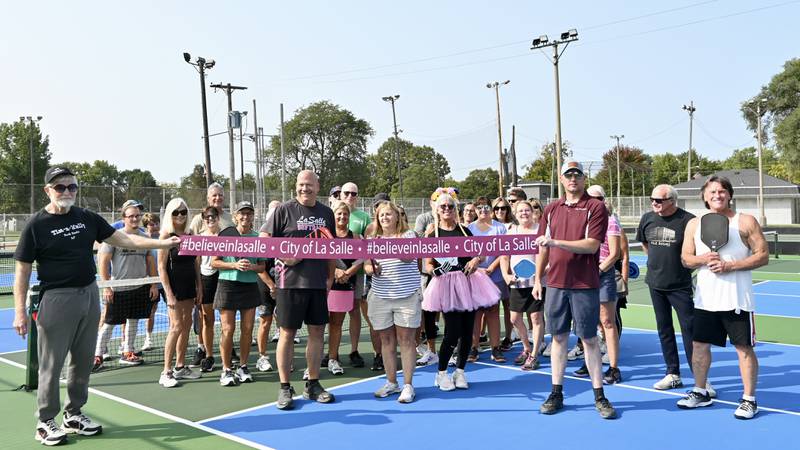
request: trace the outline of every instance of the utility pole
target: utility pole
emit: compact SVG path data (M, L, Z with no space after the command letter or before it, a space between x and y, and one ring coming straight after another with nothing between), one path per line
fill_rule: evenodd
M547 35L542 35L537 38L533 39L531 50L543 48L549 46L553 46L553 57L550 59L554 66L555 88L556 131L556 160L557 166L560 170L561 164L561 155L562 149L560 99L559 72L558 67L559 61L569 43L578 40L578 33L576 29L571 29L560 34L560 39L549 42ZM563 187L561 183L558 183L558 189L559 199L563 194ZM559 44L564 44L563 50L559 53L558 48Z
M613 135L609 137L616 140L616 161L617 183L617 188L616 192L617 202L617 208L619 209L621 205L620 195L621 191L620 187L621 185L620 159L620 140L624 138L624 135Z
M393 119L394 135L394 146L397 163L397 172L399 185L400 205L404 204L403 193L403 182L401 166L401 159L399 150L398 133L396 117L395 102L399 99L400 95L393 95L382 97L383 100L391 103Z
M183 53L184 61L195 67L200 74L201 96L202 114L204 135L205 174L207 186L213 183L213 176L211 166L210 150L207 109L205 81L205 70L213 68L216 62L210 59L208 60L202 57L198 57L195 63L191 63L191 55L188 53Z
M687 181L691 181L691 170L692 166L691 163L692 155L691 157L692 147L693 119L693 115L696 109L693 105L693 101L690 102L689 106L685 105L682 106L682 109L688 112L690 120L689 133L689 145L687 161Z
M260 216L262 209L262 200L263 198L261 189L260 160L259 141L261 133L257 125L256 100L253 98L253 120L254 124L253 129L254 134L255 160L256 168L255 172L256 190L255 206L258 212L256 217L261 218Z
M280 137L281 159L281 182L282 202L286 201L286 164L284 142L284 106L282 102L280 105Z
M240 154L240 160L241 164L240 168L241 184L242 193L246 192L245 191L244 176L244 167L243 144L243 128L246 116L248 115L247 111L243 111L239 113L239 132Z
M30 167L30 215L34 214L35 210L35 195L34 182L35 176L34 145L33 141L34 133L36 129L35 125L42 120L42 116L36 116L35 118L32 116L20 116L20 121L29 125L29 145Z
M515 127L516 126L512 125L512 142L510 148L510 152L511 176L512 178L508 185L516 186L518 178L517 167L517 162L515 146Z
M499 169L498 192L498 197L504 197L504 188L505 182L503 174L504 170L503 166L504 162L501 125L500 105L499 94L499 87L510 83L510 79L503 82L490 82L486 84L486 87L490 89L494 89L496 98L496 111L497 121L498 139L499 161Z
M235 163L235 156L233 130L230 118L232 111L232 92L236 90L246 90L248 87L238 86L234 86L229 83L225 84L220 83L211 85L215 90L219 89L224 91L227 97L228 115L229 156L230 196L230 209L232 214L236 203Z
M766 111L762 109L762 105L766 104L767 99L761 98L763 99L751 101L748 105L755 106L755 112L757 116L757 129L758 151L759 192L758 199L760 222L761 227L765 227L767 224L765 213L763 186L763 163L762 158L763 154L762 133L762 117Z

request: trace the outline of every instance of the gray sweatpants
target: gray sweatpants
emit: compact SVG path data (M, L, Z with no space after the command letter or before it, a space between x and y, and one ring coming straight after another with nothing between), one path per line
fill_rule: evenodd
M46 291L40 303L37 323L39 364L39 386L37 395L39 420L45 421L56 417L60 410L59 378L68 352L71 358L68 371L67 388L68 398L64 409L71 415L79 412L87 400L89 380L92 367L100 314L100 301L97 284L93 283L81 288L59 288Z

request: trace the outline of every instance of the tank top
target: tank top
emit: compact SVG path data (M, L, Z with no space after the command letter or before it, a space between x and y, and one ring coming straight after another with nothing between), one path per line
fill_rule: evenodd
M696 308L708 311L728 311L732 310L754 312L755 306L752 290L752 270L742 270L715 274L706 266L701 266L697 273L696 285L694 301ZM741 239L739 231L740 214L738 212L729 222L728 243L718 251L722 260L727 261L736 261L744 259L753 253ZM710 248L701 241L701 227L699 222L694 237L696 251L698 255L710 252Z

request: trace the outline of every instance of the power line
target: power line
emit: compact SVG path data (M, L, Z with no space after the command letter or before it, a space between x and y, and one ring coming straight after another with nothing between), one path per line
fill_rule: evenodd
M731 148L735 149L742 148L742 146L734 146L720 140L713 135L708 131L703 123L699 118L695 117L694 119L697 123L702 132L713 141L727 149L731 149Z
M494 119L490 119L482 124L472 128L447 135L442 135L434 136L415 133L412 131L404 130L406 135L419 137L425 139L429 141L438 141L447 140L475 133L479 131L482 131L489 127L494 125Z

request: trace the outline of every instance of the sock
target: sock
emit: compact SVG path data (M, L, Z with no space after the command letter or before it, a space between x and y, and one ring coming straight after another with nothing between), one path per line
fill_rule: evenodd
M203 344L198 343L197 348L204 352L205 352L205 348Z
M175 371L179 371L185 367L185 366L181 365L183 366L178 366L176 365L174 369Z
M695 386L693 389L693 391L701 394L705 396L706 395L708 395L707 390L703 388L700 388Z
M742 395L742 399L745 400L755 403L755 396Z
M554 384L553 386L552 384L552 393L557 394L563 394L563 385Z
M593 388L594 395L595 399L595 401L598 401L606 397L604 395L604 391L603 387L599 387L601 388Z
M307 382L308 385L312 385L319 384L319 379L313 379L309 378L309 380Z
M291 387L289 382L285 383L281 382L280 385L281 389L289 389Z

